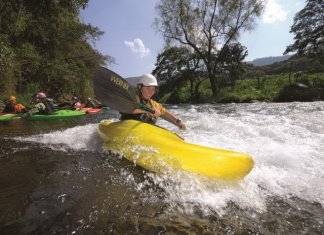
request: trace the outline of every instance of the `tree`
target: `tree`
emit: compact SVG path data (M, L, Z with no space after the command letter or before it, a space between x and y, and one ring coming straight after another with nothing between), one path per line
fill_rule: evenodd
M196 53L191 52L188 48L182 47L171 47L166 49L161 53L157 56L157 60L153 74L157 76L161 80L167 82L161 87L160 92L163 93L166 91L174 90L178 90L174 88L178 87L184 80L188 80L190 85L190 99L195 100L199 99L199 87L202 81L205 80L205 72L204 65L197 55Z
M0 90L6 97L15 92L16 81L12 79L13 75L13 57L14 53L8 42L7 38L3 35L0 34L0 77L1 75L0 84Z
M221 73L226 76L224 76L225 80L223 86L230 85L234 86L235 81L241 77L239 76L245 72L245 65L243 61L247 55L247 52L246 47L243 46L239 43L234 43L232 44L228 44L224 46L223 51L223 52L219 58L220 67L221 67L223 72Z
M161 53L159 53L157 57L157 61L155 64L155 68L153 72L153 74L157 76L158 77L160 81L164 81L173 80L182 72L185 67L186 69L187 61L191 59L189 59L190 52L187 48L183 47L170 47L166 49Z
M307 0L306 6L299 12L295 15L294 19L294 23L291 27L290 32L295 34L295 42L287 47L286 51L283 53L295 52L296 50L299 55L304 55L310 57L320 57L324 61L324 5L324 0Z
M9 0L0 2L0 33L1 55L3 51L10 56L0 59L0 76L4 76L7 80L0 85L1 92L7 92L10 87L14 84L14 89L10 91L12 95L16 92L23 93L24 89L28 88L27 84L35 84L40 89L45 90L51 95L59 95L64 92L69 93L73 92L79 95L84 96L85 91L90 87L93 69L111 58L103 56L90 45L90 40L94 41L103 34L98 28L81 22L79 16L80 10L86 7L89 0Z
M222 62L221 59L226 48L230 44L237 41L240 33L245 30L251 30L253 27L254 18L260 15L263 8L263 0L160 0L156 7L159 16L155 20L155 24L156 30L162 34L167 45L172 44L180 44L189 46L195 51L203 61L206 67L207 75L209 78L214 98L218 94L218 85L219 87L217 74L222 70L221 66Z

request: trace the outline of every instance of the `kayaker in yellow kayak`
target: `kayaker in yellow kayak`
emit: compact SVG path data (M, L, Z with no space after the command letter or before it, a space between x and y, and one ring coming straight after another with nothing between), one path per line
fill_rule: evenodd
M154 114L144 110L140 109L135 109L131 114L121 113L121 120L133 119L153 124L155 124L158 117L162 117L166 120L178 126L180 130L181 129L185 131L186 127L182 120L178 118L172 114L161 104L150 98L156 93L156 89L158 85L156 78L151 74L146 74L139 77L137 84L137 94L140 102L155 111Z

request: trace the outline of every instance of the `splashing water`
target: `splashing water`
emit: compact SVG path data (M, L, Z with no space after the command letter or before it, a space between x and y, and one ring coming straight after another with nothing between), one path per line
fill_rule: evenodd
M191 105L183 107L172 106L168 109L185 122L188 130L184 132L180 131L173 125L162 120L158 124L183 136L187 142L218 148L229 149L247 153L254 159L255 165L250 174L243 180L234 185L230 185L208 182L182 173L172 176L158 176L151 173L147 173L144 180L140 182L132 177L132 172L123 172L126 181L130 184L140 193L144 188L156 185L163 189L165 197L164 201L171 208L190 214L198 207L206 214L216 213L220 215L225 214L229 204L233 203L241 208L261 213L267 211L267 201L269 197L289 198L296 197L311 203L315 202L324 206L324 112L324 102L315 102L313 103L291 103L273 104L263 103L216 105ZM14 137L20 141L27 141L39 143L66 151L70 149L80 151L96 150L100 144L97 134L97 124L89 124L54 132L26 137ZM155 190L142 192L143 200L157 200Z

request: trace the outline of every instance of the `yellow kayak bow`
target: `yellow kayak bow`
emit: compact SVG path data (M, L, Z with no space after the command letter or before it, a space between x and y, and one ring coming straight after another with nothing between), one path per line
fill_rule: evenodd
M212 179L221 180L234 180L241 179L249 173L253 167L253 161L251 157L243 153L227 150L208 147L186 142L177 135L165 129L149 124L134 120L127 120L115 122L107 120L103 120L99 125L98 133L104 142L104 148L119 154L145 169L160 174L165 174L180 170L196 174L205 176Z

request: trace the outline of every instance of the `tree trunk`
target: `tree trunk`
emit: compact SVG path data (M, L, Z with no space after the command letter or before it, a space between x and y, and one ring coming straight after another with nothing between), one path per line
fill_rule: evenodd
M194 96L196 100L199 100L200 98L199 90L200 84L206 79L201 79L203 80L198 81L195 86L194 89Z
M209 74L208 77L209 78L212 91L212 95L215 99L217 97L218 91L218 87L217 80L213 74Z
M194 94L194 80L191 76L189 79L190 85L190 94L192 98Z

